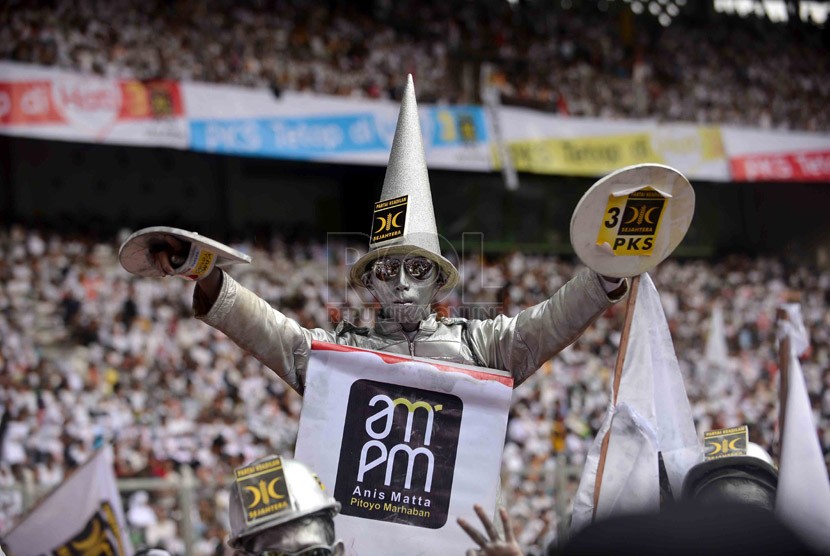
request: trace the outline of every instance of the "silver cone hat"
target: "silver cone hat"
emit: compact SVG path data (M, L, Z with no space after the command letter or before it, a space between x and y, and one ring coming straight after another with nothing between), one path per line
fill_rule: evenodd
M407 196L407 213L405 219L406 226L403 235L396 239L374 248L353 264L349 276L353 284L362 285L361 278L368 266L377 259L387 255L401 255L424 256L437 264L448 280L439 291L448 291L456 285L459 277L457 269L441 253L418 115L413 80L410 74L404 91L389 160L382 189L380 202Z

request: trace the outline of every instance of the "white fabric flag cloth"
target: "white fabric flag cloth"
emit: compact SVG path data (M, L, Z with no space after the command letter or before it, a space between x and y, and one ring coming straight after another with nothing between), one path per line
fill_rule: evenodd
M783 320L779 321L778 337L779 341L785 337L789 337L792 351L796 356L800 356L804 354L809 347L810 341L809 334L803 321L800 304L798 303L787 303L780 306L787 316L787 320Z
M310 466L342 507L335 519L336 534L345 542L347 556L413 556L439 554L462 554L475 545L455 521L459 517L478 522L472 506L480 503L488 513L494 514L513 380L509 373L317 342L313 341L295 454L296 458Z
M133 548L126 531L124 515L112 465L113 458L111 448L107 446L99 450L31 511L5 537L4 547L9 556L30 556L44 554L111 554L117 556L132 556Z
M723 310L720 304L713 305L705 347L704 354L705 361L716 366L724 366L729 356L728 346L725 333Z
M784 425L781 434L781 451L775 512L777 516L803 537L808 542L824 553L830 553L830 481L818 438L803 373L796 353L803 353L809 344L799 311L784 307L790 320L784 328L783 333L791 337L787 397L784 410Z
M658 451L662 454L672 491L679 494L683 479L690 468L702 459L702 448L698 440L688 400L668 327L657 290L648 274L642 274L640 281L616 405L611 405L589 453L575 499L571 529L575 532L591 523L593 514L593 499L602 442L606 434L610 435L596 514L597 519L624 513L655 511L659 509Z

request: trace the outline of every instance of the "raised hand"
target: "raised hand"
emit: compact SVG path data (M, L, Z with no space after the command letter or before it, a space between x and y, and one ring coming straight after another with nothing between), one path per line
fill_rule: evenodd
M165 235L160 237L158 242L151 247L151 254L155 264L162 274L172 276L178 274L177 270L184 264L190 252L190 244L186 242L182 241L171 235Z
M163 276L176 276L195 281L202 281L210 277L215 278L219 274L213 272L217 259L216 253L205 249L196 244L185 241L171 235L161 235L150 248L150 254L152 262Z
M466 556L523 556L521 549L515 538L511 519L504 507L499 508L499 513L505 533L505 539L501 538L494 525L481 506L476 504L474 509L482 523L488 536L489 540L463 518L458 518L457 522L466 533L479 545L480 549L471 549L466 552Z

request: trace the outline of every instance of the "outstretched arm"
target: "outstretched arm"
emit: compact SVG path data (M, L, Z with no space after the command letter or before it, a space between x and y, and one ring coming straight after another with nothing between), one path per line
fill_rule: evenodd
M579 273L545 301L526 309L513 318L502 315L494 319L479 321L470 321L470 335L472 346L486 366L510 371L513 375L515 387L524 381L543 364L557 353L575 341L589 325L609 307L623 297L627 290L624 280L619 286L613 282L609 284L595 272L587 269ZM606 288L615 288L609 293Z
M196 291L194 291L194 307L197 312L206 313L214 304L220 293L223 281L223 273L219 268L215 268L205 277L197 282ZM198 301L199 307L195 306Z
M193 307L196 318L203 321L224 333L239 346L251 354L272 370L301 395L312 339L333 341L329 334L322 330L307 330L227 275L219 267L214 269L198 280L193 295ZM170 248L159 250L155 255L157 264L167 276L178 274L177 268L187 255L190 246L170 236L167 241Z

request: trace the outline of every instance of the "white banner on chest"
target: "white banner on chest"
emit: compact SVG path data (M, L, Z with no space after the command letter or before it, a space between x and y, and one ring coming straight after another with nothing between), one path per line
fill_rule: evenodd
M472 543L456 522L457 517L476 520L472 504L481 504L487 511L494 512L508 411L512 393L512 378L506 373L462 365L452 365L329 344L314 342L306 379L306 386L295 457L311 467L343 507L335 520L337 536L346 542L347 554L386 555L394 542L396 555L452 553L463 554Z

